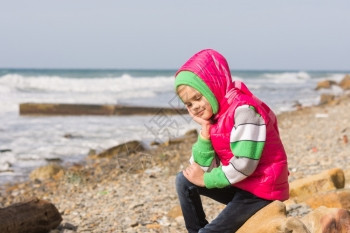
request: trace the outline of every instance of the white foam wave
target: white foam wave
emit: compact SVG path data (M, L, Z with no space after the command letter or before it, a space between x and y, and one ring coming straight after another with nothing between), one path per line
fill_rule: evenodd
M101 104L107 104L126 103L129 101L138 99L147 101L146 103L154 102L159 94L173 92L173 77L160 76L158 77L133 77L127 74L117 77L85 78L67 78L59 76L24 76L17 74L8 74L0 77L0 100L2 104L1 113L10 112L17 112L19 103L27 102L74 103Z
M38 92L38 91L47 92L76 92L81 93L110 92L118 92L132 90L136 92L140 90L169 91L172 87L173 81L172 77L132 77L126 73L120 77L82 78L66 78L58 76L24 76L16 74L8 74L0 77L0 84L2 92L13 90L27 91L29 92L33 91Z
M13 154L12 152L4 152L6 153L1 153L0 160L0 172L6 171L10 171L13 163L14 164L15 164L17 160Z
M11 88L7 86L0 85L0 93L10 93L11 92Z
M270 81L274 83L304 83L311 78L309 74L305 72L284 72L282 73L274 73L276 74L271 73L267 73L263 75L266 78Z

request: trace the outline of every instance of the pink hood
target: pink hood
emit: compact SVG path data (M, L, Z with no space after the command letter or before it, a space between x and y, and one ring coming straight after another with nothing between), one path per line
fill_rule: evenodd
M225 96L230 90L234 88L229 67L227 62L225 58L220 54L214 50L210 49L206 49L199 52L193 56L177 71L176 75L182 71L190 71L194 73L203 80L213 93L218 101L219 107L219 111L220 113L221 105L225 103Z
M224 110L224 106L228 105L227 101L228 97L232 94L232 91L235 87L235 83L233 82L228 64L225 58L221 54L216 51L212 49L205 49L193 55L177 72L175 76L182 71L190 71L194 73L201 78L213 93L216 98L219 105L219 116L220 114L220 110ZM253 96L249 89L243 84L239 90L248 95Z

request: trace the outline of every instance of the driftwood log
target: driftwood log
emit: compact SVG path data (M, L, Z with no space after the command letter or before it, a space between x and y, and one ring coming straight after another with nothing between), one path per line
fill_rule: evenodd
M102 105L80 104L72 104L38 103L20 103L19 109L20 115L150 115L165 114L169 115L182 114L187 114L187 110L182 108L173 108L151 107L134 106L122 105Z
M24 202L17 203L12 205L5 208L0 208L0 232L3 233L45 233L49 231L58 227L62 220L62 218L56 207L52 203L34 198L34 199Z

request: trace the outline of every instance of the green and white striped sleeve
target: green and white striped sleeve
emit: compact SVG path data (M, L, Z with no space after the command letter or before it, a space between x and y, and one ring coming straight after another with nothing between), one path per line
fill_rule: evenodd
M254 172L259 162L266 140L266 125L262 117L256 111L254 107L247 105L242 105L236 109L234 118L235 120L235 124L231 132L230 139L230 147L234 156L232 157L227 166L221 166L214 169L209 173L204 173L204 181L207 188L221 188L238 182L246 178Z
M210 140L202 138L199 134L197 142L193 145L192 150L192 155L190 159L190 163L197 162L195 163L199 164L204 171L207 171L212 164L214 160L215 156L215 152L212 145Z

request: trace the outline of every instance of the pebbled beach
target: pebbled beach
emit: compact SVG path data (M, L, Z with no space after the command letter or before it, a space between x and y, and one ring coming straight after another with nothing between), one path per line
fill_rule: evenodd
M87 157L86 162L79 164L71 164L61 168L49 179L35 179L25 182L6 186L0 197L0 208L34 197L50 201L56 206L62 216L63 220L59 227L51 232L174 232L186 232L174 185L175 175L187 165L191 152L191 147L196 139L196 132L192 131L181 139L172 141L156 146L151 150L131 153L123 157L101 158L95 158ZM297 110L279 114L278 121L281 137L288 155L288 160L290 173L289 180L291 181L309 176L333 168L342 168L347 175L350 170L350 105L350 95L345 95L334 100L327 104L310 107L301 107ZM204 207L208 220L213 219L224 206L207 198L203 198ZM350 182L346 179L346 188L350 188Z

